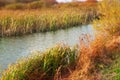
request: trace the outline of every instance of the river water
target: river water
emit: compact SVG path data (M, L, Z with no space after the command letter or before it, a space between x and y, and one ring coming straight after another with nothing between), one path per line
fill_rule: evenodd
M53 46L59 43L64 43L69 45L72 46L78 43L79 43L79 37L83 35L84 34L90 34L92 36L94 35L94 31L92 27L92 25L82 25L84 26L80 26L67 29L63 30L59 30L54 32L38 33L36 33L19 37L2 38L0 40L0 71L1 71L7 68L8 65L16 62L16 60L22 57L27 56L33 51L37 50L44 51L44 50Z

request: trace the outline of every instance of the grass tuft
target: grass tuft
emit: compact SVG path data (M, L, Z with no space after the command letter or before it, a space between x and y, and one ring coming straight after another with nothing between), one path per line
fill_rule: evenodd
M68 68L70 69L74 69L76 63L77 55L76 57L77 53L77 50L75 49L71 49L70 47L62 45L61 47L61 45L57 45L57 46L50 49L44 52L39 52L37 51L31 54L34 54L27 58L20 59L17 63L10 66L9 67L2 75L1 79L0 80L47 80L45 79L50 80L52 80L57 72L57 71L60 67L59 73L60 71L62 76L63 72L68 71L68 72L65 73L69 73L68 69Z

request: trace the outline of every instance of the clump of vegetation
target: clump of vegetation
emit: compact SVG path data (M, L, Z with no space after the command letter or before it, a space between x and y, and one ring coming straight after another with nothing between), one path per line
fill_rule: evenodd
M112 63L112 61L113 63L116 56L117 54L118 56L116 57L119 57L120 49L120 37L112 38L114 37L110 38L111 37L107 38L103 38L103 36L102 36L100 37L99 37L92 42L91 42L89 46L85 46L84 43L81 44L83 44L80 48L80 52L79 55L80 53L79 59L77 63L77 67L75 71L72 71L74 72L70 75L69 76L67 80L88 80L86 79L92 80L112 80L113 78L113 77L110 79L108 78L111 78L107 76L107 73L105 77L103 73L101 73L101 72L107 69ZM116 72L117 73L119 74L114 75L114 80L116 77L116 80L120 79L118 78L119 76L120 71ZM117 69L119 69L118 67L117 65ZM114 66L114 70L116 70L115 68Z
M60 77L61 76L65 73L70 73L70 70L74 69L76 64L77 56L76 57L77 53L76 47L75 49L70 49L70 47L69 46L61 45L57 45L57 46L50 49L44 52L39 52L37 51L31 54L34 54L28 57L29 58L24 58L20 60L15 64L14 64L7 69L2 75L2 76L0 80L51 80L55 78L58 78L56 77L55 76L55 75Z
M120 11L120 1L118 0L111 0L113 1L109 0L105 0L101 2L99 6L99 12L101 15L100 19L94 22L96 23L95 28L99 30L100 31L107 33L105 34L116 35L120 35L120 13L119 15Z
M86 3L88 2L83 3L75 2L59 4L56 4L56 1L54 0L49 0L45 1L43 0L39 0L41 1L36 1L28 3L19 3L9 4L4 7L3 8L0 12L0 35L1 37L10 36L14 36L26 34L38 32L53 31L57 30L58 29L64 29L69 27L76 26L83 24L87 24L91 22L94 19L98 17L97 10L96 12L97 3L91 3L93 2ZM20 10L24 10L24 12L22 11ZM55 3L56 5L54 5Z
M101 14L99 20L95 20L95 28L99 31L101 32L102 36L98 36L90 45L86 47L85 45L81 46L80 51L80 55L77 69L70 75L68 80L72 79L75 80L88 80L86 79L93 80L119 80L120 78L120 69L118 59L119 61L120 54L119 56L120 50L120 26L118 24L120 23L119 18L120 18L119 11L120 1L116 0L110 1L112 0L105 0L99 4L99 14ZM82 44L84 43L83 41Z
M38 52L34 52L30 57L19 60L17 63L9 67L2 75L1 80L47 80L60 80L58 79L67 80L82 80L87 79L94 80L108 79L107 74L108 76L110 72L109 71L105 73L103 70L107 71L106 70L116 58L118 59L120 51L120 38L119 36L114 38L115 37L109 38L103 38L103 36L101 37L99 37L95 40L91 42L89 46L83 43L85 42L81 40L82 44L79 50L81 51L79 53L78 51L78 47L74 49L70 49L70 47L64 46L60 46L54 47L47 51L42 53ZM119 79L119 67L118 65L114 65L117 63L112 63L114 64L113 67L111 68L115 71L111 71L116 73L118 74L114 74L114 75L111 79L113 79L113 78L117 80ZM103 71L105 75L100 74L101 72L102 71ZM111 69L110 67L109 69ZM110 80L110 76L109 78ZM108 40L105 40L106 39Z
M86 41L90 42L89 41L87 36L87 40L84 42L83 38L80 42L81 42L80 51L78 54L77 49L70 49L70 47L64 46L59 46L52 48L49 50L45 52L36 52L32 54L35 54L27 58L20 60L15 64L9 67L2 75L1 80L54 80L64 79L69 80L85 80L89 79L90 80L111 79L119 80L120 78L119 74L120 74L119 62L120 44L120 35L119 18L120 1L115 0L111 1L112 0L106 0L99 4L99 14L101 14L98 21L97 19L95 22L95 28L101 32L102 32L102 36L98 36L95 40L91 42L86 47ZM94 14L93 10L89 9L86 9L86 11L81 11L80 12L78 8L69 9L67 8L63 9L59 9L64 11L61 15L61 11L57 10L53 10L46 12L39 12L40 11L32 12L26 11L24 14L24 12L18 15L19 11L13 14L15 15L13 16L10 15L14 13L10 10L9 14L2 14L0 19L1 27L1 35L4 36L16 35L29 33L43 31L55 30L57 29L66 28L70 26L82 24L86 23L92 20L93 19L93 14L92 17L91 18L91 13ZM44 15L40 15L37 13L44 13ZM113 76L109 77L109 75L111 72ZM87 10L90 10L90 12L86 13ZM26 16L27 13L31 13L30 14ZM75 70L72 73L71 70ZM4 13L4 10L3 12L0 13Z
M28 5L28 9L35 9L42 8L44 4L44 3L40 1L37 1L27 4Z
M49 0L45 1L43 0L39 0L41 1L35 1L27 3L23 3L20 1L18 1L14 3L8 4L4 6L3 5L3 9L12 10L18 10L31 9L38 9L45 8L49 8L55 5L56 3L57 5L57 2L53 0Z
M42 1L37 1L30 3L27 4L27 8L30 9L38 9L45 8L49 8L55 5L57 2L53 0L46 0L48 1L40 0Z
M31 33L37 32L54 31L58 29L61 29L79 25L83 24L87 24L91 22L95 17L96 19L96 12L93 11L95 10L91 10L87 12L85 11L81 11L78 9L74 8L70 8L60 9L59 8L56 10L57 9L53 10L54 9L46 10L47 9L43 10L39 10L41 11L35 10L25 10L24 12L20 11L10 11L12 10L8 11L4 10L0 11L0 28L1 28L0 32L0 36L4 37L5 36L13 36L26 34Z
M26 7L26 5L22 3L13 3L15 4L10 4L5 6L5 9L9 9L14 10L20 9L24 10Z
M31 9L38 9L45 8L49 8L55 5L56 4L58 3L54 0L38 0L32 1L34 0L27 0L29 1L25 0L26 1L22 0L14 0L16 1L12 1L8 2L10 1L6 2L5 1L1 2L0 1L1 7L2 9L13 10L18 10ZM4 2L4 4L2 3ZM2 5L3 5L3 6L2 7Z
M113 60L111 64L107 67L101 71L102 75L102 79L107 80L120 80L120 52L116 52L115 54L114 52L114 55L112 59ZM120 47L120 46L119 45L119 47ZM119 51L120 51L120 50L119 49Z

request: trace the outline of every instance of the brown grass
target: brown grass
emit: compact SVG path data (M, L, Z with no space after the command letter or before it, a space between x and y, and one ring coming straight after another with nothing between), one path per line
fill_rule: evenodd
M111 61L112 63L112 59L116 52L119 53L120 51L120 37L114 37L110 40L105 41L105 38L100 37L98 38L94 41L91 43L89 47L83 46L80 48L80 51L79 62L78 62L76 70L70 75L69 74L69 78L66 80L101 80L101 76L99 72L99 71L103 69L107 66L110 65Z

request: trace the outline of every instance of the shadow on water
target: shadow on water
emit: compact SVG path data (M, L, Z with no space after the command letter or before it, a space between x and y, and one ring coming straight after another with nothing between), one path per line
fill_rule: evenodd
M42 51L55 45L56 44L60 43L64 43L69 45L72 46L78 43L79 43L79 37L84 34L91 34L89 35L94 36L94 31L92 27L92 25L82 25L84 26L75 27L64 30L59 30L54 32L38 33L28 35L20 37L16 37L4 38L0 39L0 69L2 70L6 68L7 68L8 64L14 63L15 61L21 57L29 55L31 51L38 50Z

